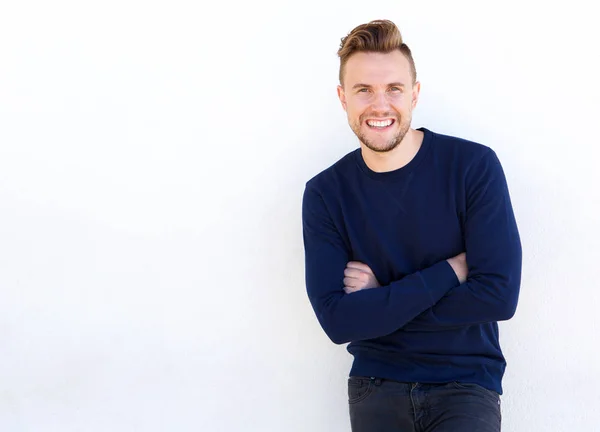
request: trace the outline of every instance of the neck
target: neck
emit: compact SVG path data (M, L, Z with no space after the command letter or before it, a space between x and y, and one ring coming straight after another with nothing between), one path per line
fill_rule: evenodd
M387 172L396 170L401 168L408 164L415 156L420 149L424 136L423 132L412 129L409 129L399 145L389 152L375 152L368 148L361 142L361 153L366 165L374 172Z

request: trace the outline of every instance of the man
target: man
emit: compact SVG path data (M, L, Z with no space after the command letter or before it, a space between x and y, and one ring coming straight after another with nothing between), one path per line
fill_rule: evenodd
M501 417L500 405L501 383L506 364L499 345L497 321L510 319L516 311L521 275L521 245L503 170L493 150L482 145L420 129L411 129L412 110L416 107L420 89L410 49L404 44L398 28L391 21L373 21L353 29L341 42L338 96L361 146L307 182L303 200L303 226L308 297L323 329L335 344L347 343L354 360L348 384L350 418L353 432L375 432L379 431L476 432L500 431Z

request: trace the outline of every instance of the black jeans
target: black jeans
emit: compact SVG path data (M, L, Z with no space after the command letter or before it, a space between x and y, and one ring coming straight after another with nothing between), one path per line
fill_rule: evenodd
M453 382L442 384L406 383L367 377L350 377L348 381L349 408L352 432L499 432L501 428L501 415L500 398L497 393L475 384Z

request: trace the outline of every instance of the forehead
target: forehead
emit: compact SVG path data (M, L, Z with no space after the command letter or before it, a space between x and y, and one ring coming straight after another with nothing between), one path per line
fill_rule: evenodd
M347 61L344 70L344 84L351 86L356 83L364 83L372 85L383 85L393 82L400 82L408 84L412 81L411 74L410 64L408 60L398 49L389 53L361 52L353 54Z

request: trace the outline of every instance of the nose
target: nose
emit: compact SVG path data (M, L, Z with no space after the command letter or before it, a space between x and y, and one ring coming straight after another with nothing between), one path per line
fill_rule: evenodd
M389 107L389 102L387 98L387 96L385 92L376 92L373 98L372 107L374 111L378 111L387 112Z

